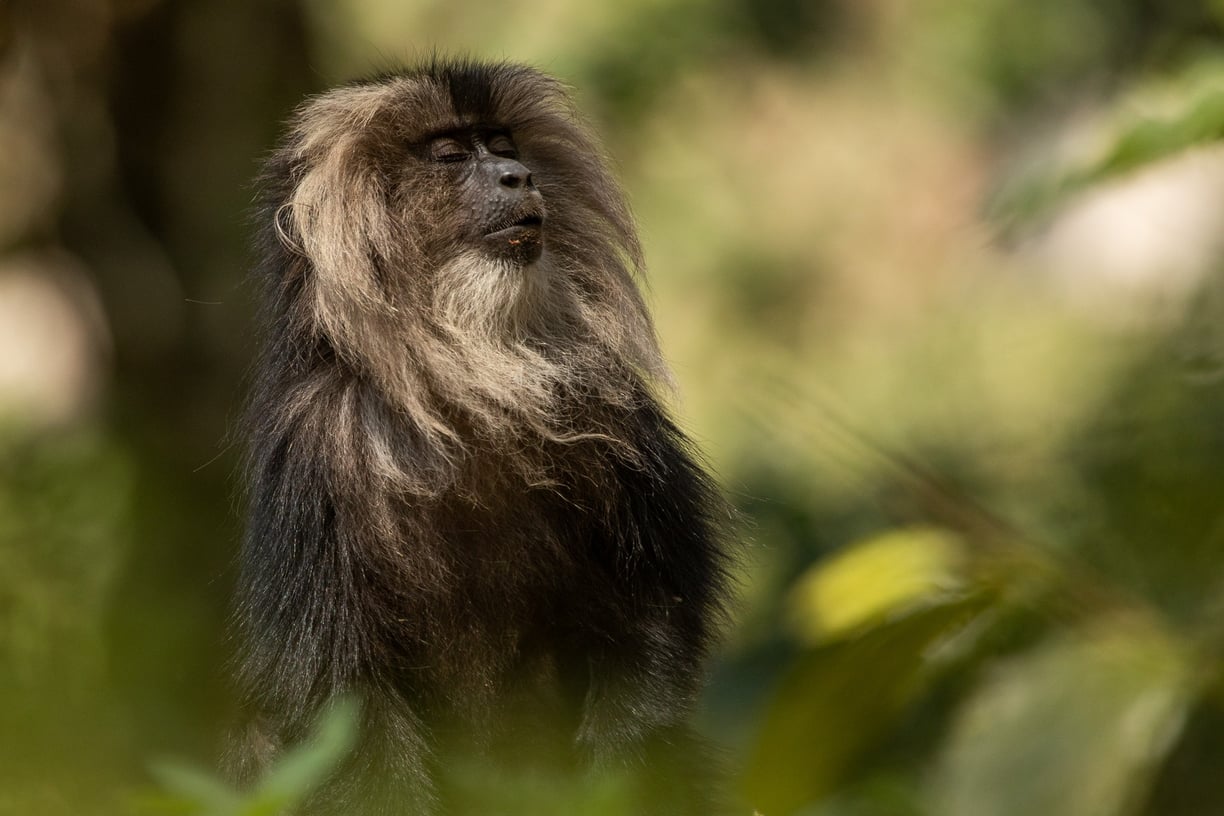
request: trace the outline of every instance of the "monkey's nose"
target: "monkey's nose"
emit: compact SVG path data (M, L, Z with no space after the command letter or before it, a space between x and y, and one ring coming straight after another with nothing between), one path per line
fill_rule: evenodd
M501 185L513 189L531 189L533 185L530 171L523 165L512 160L503 162L498 180Z

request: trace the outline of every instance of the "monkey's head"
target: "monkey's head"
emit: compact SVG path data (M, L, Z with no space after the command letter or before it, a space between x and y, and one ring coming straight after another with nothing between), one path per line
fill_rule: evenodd
M527 425L559 436L576 432L574 394L620 405L655 381L667 378L647 312L633 280L642 265L640 246L623 196L605 166L601 149L577 116L560 83L529 68L513 64L435 61L418 68L348 85L313 98L299 109L264 174L265 262L279 341L297 348L324 346L426 435L455 437L455 414L483 434L501 434Z
M519 269L538 262L544 249L545 201L526 160L564 172L564 158L535 154L538 140L532 132L531 119L538 114L509 103L495 88L500 84L507 89L542 79L528 74L463 64L441 65L334 92L306 107L305 117L332 119L337 105L361 120L338 123L349 131L340 137L352 138L349 172L365 170L367 183L375 183L387 201L386 213L417 246L426 265L438 266L466 249ZM535 88L537 105L547 88ZM333 143L330 150L350 147Z

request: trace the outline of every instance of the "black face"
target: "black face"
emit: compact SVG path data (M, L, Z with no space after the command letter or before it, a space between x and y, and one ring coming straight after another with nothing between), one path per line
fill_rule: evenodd
M509 133L501 130L481 128L454 130L434 136L424 147L427 160L451 166L464 203L472 215L469 240L499 257L522 264L530 264L539 259L543 249L544 206L542 197L533 182L530 170L520 162L517 148Z

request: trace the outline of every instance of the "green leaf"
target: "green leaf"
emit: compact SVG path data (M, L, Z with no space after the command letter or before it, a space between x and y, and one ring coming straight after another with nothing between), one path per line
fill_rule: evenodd
M164 812L204 814L208 816L275 816L303 800L322 783L352 749L356 741L360 716L359 702L352 698L339 698L322 714L311 736L300 745L286 752L258 782L252 792L245 795L210 772L172 761L159 761L152 764L151 771L155 779L169 796L145 799L146 808Z
M942 669L942 664L931 656L935 645L964 630L988 601L979 596L952 603L917 609L885 625L868 630L858 638L834 642L805 654L787 673L772 698L742 780L748 801L765 814L786 814L822 799L842 783L856 761L915 703Z
M791 597L791 622L799 635L812 645L843 636L924 605L945 603L963 591L964 584L960 572L964 560L961 543L955 535L933 527L914 527L893 530L853 545L813 567L799 579Z
M1166 635L1131 619L1119 620L1049 643L1003 667L964 708L933 778L931 812L949 816L1113 816L1136 812L1159 764L1179 733L1190 698L1189 660Z
M237 812L242 800L240 793L234 788L210 773L175 761L161 760L151 764L150 771L156 781L167 791L175 795L170 801L175 803L176 810L214 814L228 814Z
M299 802L320 785L348 754L356 743L360 714L359 702L352 698L342 698L335 701L322 715L310 739L285 753L256 786L255 790L242 812L246 816L259 816L276 813L293 804Z

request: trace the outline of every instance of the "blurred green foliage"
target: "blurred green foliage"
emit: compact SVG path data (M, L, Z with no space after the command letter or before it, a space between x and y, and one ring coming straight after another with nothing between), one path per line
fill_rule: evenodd
M568 80L605 137L640 220L651 269L649 294L683 393L676 410L708 453L741 513L746 549L736 623L712 678L701 722L733 754L745 805L769 816L1200 816L1224 808L1215 778L1224 760L1224 196L1224 3L1189 0L872 0L637 0L616 4L509 0L495 13L470 0L20 0L0 6L0 284L18 278L10 259L44 249L75 256L88 274L72 285L97 297L65 301L82 324L103 324L88 364L107 386L103 400L88 399L65 349L22 347L17 319L0 331L0 814L124 814L136 809L219 814L275 813L301 799L343 756L356 716L343 706L250 792L233 791L212 771L230 713L225 610L238 526L232 433L251 345L246 211L250 178L285 115L303 94L437 50L530 61ZM554 780L509 778L497 789L535 812L621 813L623 789L561 791ZM50 392L76 410L56 413L37 401Z
M161 760L152 765L152 774L168 794L157 798L147 797L138 802L138 808L153 813L195 813L204 816L274 816L300 805L312 791L336 769L355 744L359 727L360 709L355 699L336 700L322 715L314 731L302 744L284 753L248 791L240 791L215 776L213 772L173 761Z
M1224 138L1224 89L1219 81L1224 70L1218 53L1190 65L1173 77L1150 83L1133 94L1134 98L1124 105L1106 134L1088 155L1065 157L1063 166L1048 160L1027 175L1019 174L997 195L992 207L992 216L999 221L1017 220L1021 225L1053 208L1072 194L1191 148L1210 145Z

